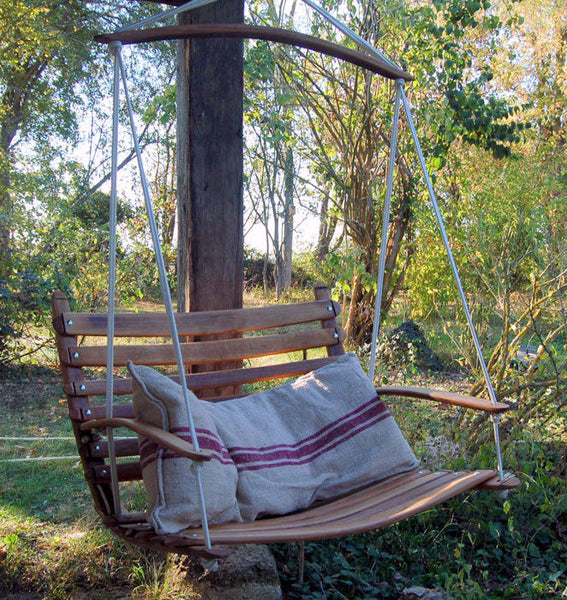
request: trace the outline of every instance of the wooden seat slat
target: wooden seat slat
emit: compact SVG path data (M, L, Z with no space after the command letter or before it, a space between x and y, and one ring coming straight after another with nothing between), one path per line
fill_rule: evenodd
M141 480L142 478L142 473L139 460L135 462L134 461L121 463L117 464L117 470L118 478L119 482ZM94 483L98 484L103 483L110 483L110 468L105 465L99 465L92 468L92 472Z
M186 376L187 386L192 390L199 390L214 387L246 384L297 376L305 374L335 361L337 357L333 356L315 359L263 366L191 374ZM98 379L75 383L66 384L63 389L68 393L78 396L87 396L104 395L106 391L106 379ZM114 378L114 395L124 395L132 393L132 380L128 378ZM179 376L172 376L172 380L179 381Z
M301 528L306 524L311 524L316 520L318 527L328 523L348 523L358 521L360 517L373 509L385 513L398 507L411 498L428 498L442 487L449 488L453 485L460 486L474 482L473 486L493 475L493 470L481 472L465 472L455 473L451 472L413 471L390 478L356 492L356 499L350 494L326 504L312 508L295 515L289 515L269 519L270 523L261 526L262 530L289 528ZM223 525L223 532L233 529L240 532L249 528L239 524L234 523ZM247 523L250 529L255 529L255 523Z
M518 477L511 475L506 476L502 481L500 477L495 475L494 477L488 480L483 482L479 487L479 489L483 490L500 491L504 491L513 489L521 485L521 481Z
M372 527L371 523L375 523L379 526L392 523L408 516L408 512L414 514L441 502L470 488L492 475L494 471L484 471L477 474L465 472L460 474L423 472L420 477L398 477L392 486L388 480L351 495L344 499L341 510L336 510L337 506L334 502L326 506L304 511L301 521L287 517L269 519L246 524L245 528L226 528L222 525L215 529L214 536L223 535L223 543L229 543L227 539L233 539L235 544L242 535L253 535L256 540L267 539L276 532L278 536L285 535L297 535L300 530L306 535L305 540L310 539L312 535L319 537L325 529L331 537L353 533ZM383 493L383 487L387 488L388 493Z
M319 330L282 334L258 336L247 338L186 343L181 344L183 359L186 364L198 364L228 361L272 355L339 344L344 340L345 335L343 330L318 329ZM139 365L175 365L175 353L171 344L114 346L114 365L123 366L130 360ZM68 349L67 355L62 357L71 367L102 366L106 364L106 348L102 346L75 346Z
M413 470L408 472L396 475L379 482L380 488L380 502L390 502L399 496L421 487L433 484L446 473L438 472ZM296 527L303 521L307 521L317 518L319 523L329 520L337 520L352 515L352 499L350 494L326 503L321 503L307 511L294 515L288 515L274 519L274 525L280 527L286 524ZM376 502L376 483L357 491L357 510L362 510L370 503Z
M139 456L139 446L137 437L126 440L116 440L114 443L116 457ZM109 458L109 453L108 442L103 441L89 443L89 451L91 456L99 458Z
M414 471L385 480L346 497L312 509L308 509L297 514L263 519L245 523L230 523L211 526L210 533L213 544L265 543L303 541L341 536L386 526L428 509L493 477L494 470L455 473L447 472ZM167 537L169 543L174 543L179 549L186 545L189 552L192 546L200 546L205 544L201 528L187 530ZM160 536L153 535L153 543L157 542ZM139 534L143 536L143 527Z
M179 335L183 336L227 334L275 328L332 319L340 313L340 306L337 302L327 301L312 301L299 304L275 305L258 308L247 308L222 311L210 311L176 314L175 317ZM117 313L115 317L115 336L120 337L170 337L169 327L165 313ZM63 313L57 321L57 327L66 335L107 336L107 313L82 313L70 312Z

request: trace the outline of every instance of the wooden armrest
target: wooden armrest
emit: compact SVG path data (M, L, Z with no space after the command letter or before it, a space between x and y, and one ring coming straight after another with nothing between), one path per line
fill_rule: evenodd
M90 420L85 422L80 425L81 430L103 429L109 427L125 427L165 447L179 455L198 461L206 461L211 460L212 456L209 452L201 450L197 452L192 444L164 430L135 419L121 418L116 417L114 418L107 418Z
M497 476L485 481L477 487L478 489L485 490L500 491L504 491L513 489L521 485L521 480L517 477L511 474L507 474L503 480L502 480Z
M386 386L376 388L378 395L382 395L399 396L430 400L447 404L452 405L475 409L497 414L509 410L510 406L503 403L494 404L489 400L458 393L424 388L397 386Z

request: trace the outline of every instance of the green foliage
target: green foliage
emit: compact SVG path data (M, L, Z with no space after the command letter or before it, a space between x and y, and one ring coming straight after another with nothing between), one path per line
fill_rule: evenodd
M377 349L378 360L383 367L415 373L419 370L430 371L441 371L445 369L443 363L430 347L420 327L410 319L394 329L390 334L382 340Z
M354 277L362 278L362 285L366 291L376 291L376 283L375 279L366 269L363 261L353 252L341 253L335 252L328 255L325 262L325 270L327 278L331 278L335 281L333 293L337 299L351 292L351 285Z
M114 3L69 1L63 4L49 0L18 1L0 2L0 227L2 258L0 265L0 328L2 335L0 363L15 358L22 352L21 342L27 328L48 315L47 303L51 290L60 288L73 294L83 308L94 309L106 300L108 195L99 191L105 180L94 182L99 160L105 169L105 158L97 154L107 138L96 129L107 107L100 101L110 80L105 73L105 49L92 41L93 35L107 24L112 26L140 11L136 6L125 8ZM150 271L132 254L121 251L124 261L118 276L124 286L122 302L137 296L138 282ZM160 97L151 96L150 117L157 120L158 106L167 115L174 95L170 89ZM119 221L132 216L132 210L125 201L119 207ZM84 148L76 149L79 135L88 137L89 156L85 155ZM144 111L134 93L134 106ZM141 84L137 92L147 91L147 85Z
M49 301L50 293L53 289L61 289L68 292L68 284L63 273L40 274L40 270L35 269L33 264L27 263L13 265L9 276L0 280L0 373L6 364L13 361L17 362L20 357L30 351L30 340L35 340L32 332L34 327L48 323L50 311ZM32 348L43 345L45 340L39 340L31 344Z
M499 397L514 399L526 420L532 419L534 412L561 411L567 383L561 345L567 334L564 321L556 317L561 314L565 296L564 260L559 256L554 230L563 228L562 219L558 220L554 204L559 190L551 177L530 159L522 157L495 162L487 153L475 151L461 154L448 173L439 174L438 187L449 236L474 320L484 346L490 372ZM464 316L459 308L455 286L446 256L430 212L416 211L418 234L415 245L415 256L408 279L409 303L413 317L445 320L444 331L456 341L459 355L478 380L472 388L473 393L482 393L484 385ZM532 353L537 359L518 371L517 354L529 345L535 348Z
M129 574L124 565L129 562L129 553L123 546L112 539L109 533L88 527L86 521L77 526L55 526L15 516L0 508L1 534L11 528L14 532L0 538L0 592L4 595L24 592L41 593L43 598L51 600L63 600L82 593L86 590L128 584ZM114 597L110 588L107 598Z
M328 278L329 272L327 267L316 261L312 251L306 251L302 252L296 252L293 257L292 280L292 287L301 289L302 291L311 290L316 282L321 281L329 282ZM264 267L270 283L269 287L272 288L274 280L274 264L273 260L268 259L265 265L266 257L256 250L245 247L244 256L244 280L246 289L263 286Z
M403 589L413 586L444 589L452 598L462 600L539 599L560 598L565 586L567 550L564 542L567 499L565 487L565 449L557 442L536 441L518 430L513 433L506 458L508 466L520 474L524 485L504 500L492 493L474 493L459 497L440 507L379 531L339 540L305 544L304 582L298 583L297 552L287 547L275 547L276 557L285 588L290 598L345 600L361 600L369 598L398 599ZM404 427L411 438L410 430L423 430L435 416L428 411L411 416ZM480 466L491 466L494 460L492 448L484 447L469 451L488 463ZM451 427L451 419L444 419L444 428ZM453 462L453 468L463 468L462 462Z
M34 0L30 2L11 0L0 2L0 20L2 24L0 74L1 87L0 118L4 134L45 138L47 132L68 135L69 129L76 123L73 108L77 101L75 89L77 81L86 75L86 62L90 56L90 49L86 42L92 34L96 14L84 3L72 0L63 4L48 0ZM2 150L6 151L8 147L2 139Z
M33 351L28 342L33 338L29 331L35 326L49 323L51 293L56 289L60 289L76 302L79 309L93 310L105 305L108 300L108 224L109 202L108 195L98 192L91 193L81 187L79 175L66 188L54 190L58 195L50 198L47 213L41 205L31 203L17 213L13 225L12 250L3 261L4 275L0 280L0 327L3 333L0 351L0 364L17 361L27 343L26 351ZM118 303L126 305L140 298L143 278L149 278L151 273L132 252L127 252L121 247L119 236L118 261ZM119 202L118 217L119 226L133 216L132 208ZM79 167L75 164L76 174L80 173Z
M145 110L143 114L143 119L145 123L151 123L157 120L162 126L167 126L174 122L176 117L176 86L171 84L167 84L162 92L154 96Z
M444 165L446 152L455 140L461 140L489 151L497 158L509 155L513 144L519 141L521 132L526 128L526 124L512 118L519 112L519 107L510 105L508 101L493 93L489 85L495 76L490 60L491 54L497 47L499 35L505 25L496 13L490 9L491 2L472 0L452 0L420 5L408 11L404 18L407 26L411 28L411 35L407 36L401 55L410 64L425 88L429 88L432 93L429 98L425 97L419 110L426 115L432 137L427 138L428 156L439 158Z

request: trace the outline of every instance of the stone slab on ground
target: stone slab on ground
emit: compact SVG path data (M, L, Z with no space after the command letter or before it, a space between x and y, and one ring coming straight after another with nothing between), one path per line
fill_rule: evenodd
M450 595L446 591L435 589L429 589L418 586L413 586L413 587L404 589L400 598L400 600L452 600Z
M218 568L211 570L205 561L195 561L192 567L194 578L193 586L196 593L201 595L202 600L282 600L282 593L274 557L267 546L261 545L248 545L235 547L230 556L218 562Z

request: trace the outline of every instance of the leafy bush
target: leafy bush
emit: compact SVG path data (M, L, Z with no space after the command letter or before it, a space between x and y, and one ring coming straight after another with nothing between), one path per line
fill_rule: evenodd
M446 590L454 600L548 599L561 597L565 586L567 555L566 535L567 497L565 490L565 450L560 443L538 442L521 437L513 441L515 452L508 452L509 465L521 476L523 485L506 499L490 492L476 492L460 496L430 511L381 530L347 538L305 544L305 556L303 582L298 581L298 552L296 547L274 546L275 553L284 587L290 599L317 600L336 600L399 599L404 588L418 585ZM492 462L492 448L479 448L479 454Z
M298 253L295 253L293 257L292 272L292 286L306 288L312 287L318 281L326 281L329 275L329 271L320 263L316 261L313 251L310 250ZM246 247L244 250L244 277L246 288L264 285L264 268L266 271L267 283L270 288L274 286L275 268L274 260L271 258L266 259L265 255L256 250Z
M49 302L49 297L52 290L57 288L66 289L65 282L60 278L56 281L49 277L44 277L31 270L24 270L13 274L0 282L0 369L17 359L25 347L24 336L32 326L46 325L50 313Z

